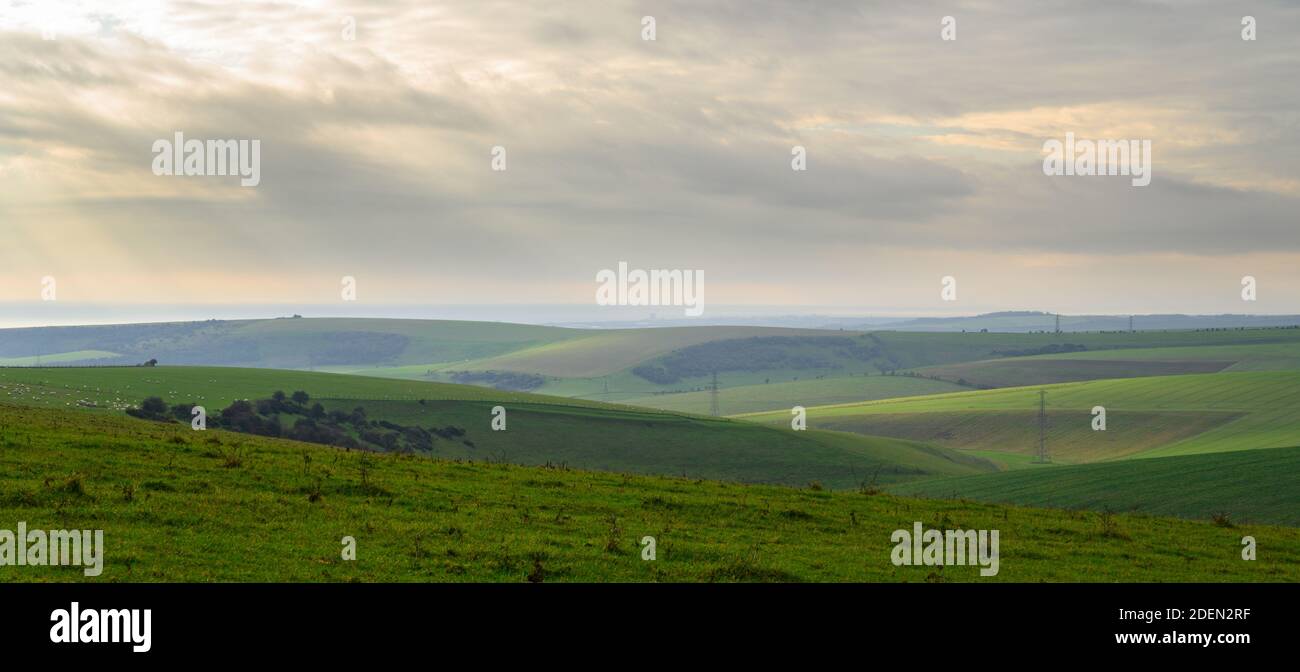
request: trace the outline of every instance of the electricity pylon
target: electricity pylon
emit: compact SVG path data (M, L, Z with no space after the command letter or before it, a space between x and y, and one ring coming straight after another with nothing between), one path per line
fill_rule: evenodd
M712 380L710 392L711 404L711 415L715 417L720 416L718 393L718 381L716 371L714 371L712 375Z
M1050 456L1048 452L1046 441L1046 423L1045 402L1046 390L1040 390L1040 405L1038 417L1039 432L1038 453L1035 461L1038 463L1050 463Z

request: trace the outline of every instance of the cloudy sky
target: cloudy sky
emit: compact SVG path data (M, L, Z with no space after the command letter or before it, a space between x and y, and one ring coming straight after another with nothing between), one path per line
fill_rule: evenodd
M253 2L0 0L0 302L39 301L42 277L54 276L60 301L108 304L234 304L338 301L341 276L356 277L359 301L375 304L593 304L596 272L624 261L643 269L703 269L707 303L839 307L875 313L942 314L1018 308L1070 312L1300 313L1300 9L1295 2L1049 0L925 2L708 0ZM1125 177L1044 176L1043 142L1069 132L1080 138L1151 140L1152 184L1138 189ZM237 177L155 176L152 146L180 131L188 138L261 140L261 184L242 188ZM1241 301L1241 277L1257 278L1258 302ZM957 302L940 301L943 276L958 279ZM793 146L807 148L807 171L791 170ZM494 146L506 148L507 171L491 170ZM1242 16L1255 17L1257 40L1242 40ZM955 17L956 41L941 39L944 16ZM644 16L655 18L655 41L643 40Z

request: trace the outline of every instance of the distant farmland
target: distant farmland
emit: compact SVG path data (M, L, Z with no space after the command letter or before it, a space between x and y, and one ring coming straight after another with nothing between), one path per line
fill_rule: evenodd
M1036 450L1039 390L1046 391L1053 454L1066 462L1085 462L1122 457L1150 457L1282 447L1300 444L1300 371L1264 371L1122 379L1000 389L808 408L809 426L916 439L919 431L932 433L924 438L955 447L973 447L1024 455ZM1094 405L1106 408L1109 426L1105 432L1093 432L1090 422ZM777 424L787 421L785 412L744 415L746 419ZM975 436L994 437L994 441L975 440Z

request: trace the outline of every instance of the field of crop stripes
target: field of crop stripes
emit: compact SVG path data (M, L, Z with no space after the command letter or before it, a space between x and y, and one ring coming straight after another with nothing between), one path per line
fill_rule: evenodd
M1234 523L1254 522L1300 526L1300 493L1294 486L1294 475L1300 467L1300 448L1277 448L1251 451L1241 451L1016 471L976 476L932 479L921 482L891 486L889 490L900 494L947 498L960 498L1038 506L1138 512L1210 520L1217 515Z
M1141 457L1150 457L1288 446L1300 442L1300 375L1287 373L1235 373L1112 381L1099 381L1049 393L1049 407L1099 405L1108 409L1189 411L1241 411L1246 415L1199 434L1140 453Z
M1300 371L1264 371L1107 380L948 394L922 398L890 400L809 408L810 425L816 426L819 419L834 425L860 417L864 432L870 430L872 416L916 414L919 423L928 418L938 424L941 414L966 413L988 413L994 416L1037 410L1040 390L1045 391L1048 413L1067 411L1090 413L1094 406L1103 406L1109 415L1121 412L1207 412L1243 414L1191 437L1175 437L1165 445L1142 446L1136 454L1145 457L1289 446L1300 443ZM1108 427L1106 441L1125 440L1122 423ZM744 417L766 423L786 419L774 413Z
M966 410L1016 410L1037 408L1040 390L1047 391L1047 408L1089 409L1096 405L1137 410L1226 410L1254 412L1276 408L1294 408L1300 399L1300 372L1242 372L1107 380L956 393L925 397L819 407L818 411L827 414L899 413Z
M1139 411L1117 410L1108 414L1108 432L1096 432L1091 429L1092 417L1087 411L1051 409L1046 415L1046 437L1053 462L1077 463L1124 458L1208 431L1219 425L1235 420L1241 414L1216 411ZM900 414L874 414L825 418L810 417L811 427L926 442L961 450L995 450L1002 454L1034 455L1037 451L1039 434L1037 412L1028 409L991 412L943 412Z

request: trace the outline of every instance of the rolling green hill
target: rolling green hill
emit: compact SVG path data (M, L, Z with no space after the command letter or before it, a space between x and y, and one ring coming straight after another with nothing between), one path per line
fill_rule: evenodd
M1025 358L1025 361L1036 360L1067 359L1079 361L1107 360L1125 362L1139 361L1152 362L1175 362L1184 363L1205 362L1226 364L1225 371L1281 370L1300 369L1300 341L1268 344L1222 345L1155 348L1151 349L1131 349L1078 353L1071 355L1048 355L1037 357Z
M360 405L371 418L424 426L457 426L467 429L470 443L437 441L432 455L439 457L530 464L563 464L570 467L797 485L818 482L829 488L854 488L870 477L882 483L927 476L978 473L996 469L984 459L914 442L821 431L797 432L728 419L703 417L479 387L312 372L218 367L163 367L0 369L0 399L27 405L79 409L86 412L117 413L151 395L163 398L169 404L192 403L203 405L211 415L236 400L265 398L275 391L304 390L331 410L349 411ZM502 405L507 411L507 431L491 431L492 407Z
M31 529L102 529L106 550L102 575L88 579L79 567L0 567L0 582L314 581L910 581L1300 581L1300 530L1252 525L1227 529L1207 523L1152 517L1034 509L1002 505L899 498L891 495L813 490L496 464L434 460L401 454L373 454L218 431L196 432L185 426L141 421L107 413L0 405L0 520L7 529L22 520ZM999 574L981 579L976 566L893 566L891 532L911 528L915 520L938 529L999 529ZM1254 535L1261 549L1257 562L1240 560L1241 537ZM345 536L356 540L356 561L340 559ZM657 558L642 561L642 539L654 537Z
M910 496L949 497L1047 507L1135 512L1207 520L1219 515L1222 522L1300 525L1300 488L1295 487L1300 473L1300 448L1292 447L1114 462L1017 471L967 477L941 478L889 487L891 492Z
M967 389L953 383L903 376L874 376L838 377L720 387L719 408L721 414L728 415L802 406L811 406L962 391ZM711 392L703 391L624 398L622 403L659 409L704 414L711 409Z
M918 374L956 383L983 388L997 388L1119 378L1130 378L1201 373L1211 373L1227 370L1235 362L1218 360L1188 360L1148 359L1143 356L1155 357L1167 350L1183 350L1184 348L1153 348L1142 350L1102 351L1078 355L1096 355L1087 359L1081 356L1072 358L1022 357L919 368ZM1110 352L1130 353L1131 359L1111 359Z
M467 363L464 367L479 370L498 370L528 372L563 378L585 378L612 374L676 350L718 341L765 337L826 337L830 332L815 330L733 326L711 326L707 327L675 327L585 332L579 337Z
M953 333L875 332L873 336L893 359L900 370L947 364L1003 358L1054 354L1051 350L1074 346L1083 347L1086 352L1219 345L1235 346L1300 344L1300 328L1262 328L1233 330L1035 333ZM1078 353L1069 352L1059 357L1072 358Z
M1221 348L1255 352L1255 368L1286 368L1300 345L1300 329L1246 329L1226 330L1059 334L918 333L833 331L718 339L692 344L646 359L627 369L590 377L547 377L537 389L543 393L698 412L710 409L711 372L718 372L718 386L737 403L723 413L753 412L790 406L792 396L819 396L814 404L877 399L882 394L904 395L938 393L940 386L929 386L918 393L905 384L893 387L874 378L884 373L905 372L958 387L994 387L1189 373L1207 373L1234 367L1234 360L1153 358L1106 361L1105 352L1118 352L1119 356L1188 348ZM457 368L497 367L514 370L541 370L533 365L548 358L551 345L492 360L472 361ZM572 340L554 347L576 357L598 345L599 338ZM447 374L425 368L424 375L447 381ZM757 387L788 382L792 389ZM654 338L653 330L643 330L636 338ZM867 375L873 379L865 385L854 381ZM384 369L371 369L368 374L391 374ZM872 389L855 393L859 385ZM414 372L398 369L404 377Z
M1300 328L1160 332L1068 333L1056 334L857 332L826 331L800 334L789 333L703 340L634 362L635 356L617 361L629 367L615 372L613 363L598 352L611 339L634 343L632 330L607 336L576 339L447 368L481 368L539 373L548 376L536 390L551 394L701 411L710 407L702 401L716 371L720 390L780 383L804 383L810 379L825 381L826 403L854 400L833 391L856 385L840 379L904 372L965 387L998 387L1117 378L1216 372L1222 370L1295 368L1300 347ZM741 406L724 414L789 407L783 390L772 388L770 398L778 404L765 409L758 407L768 395L749 388L736 394ZM1166 351L1208 349L1220 358L1167 356ZM585 370L559 368L572 359L611 364L604 370L591 363ZM654 330L637 330L636 338L655 338ZM437 379L448 379L444 373L427 369L423 373ZM876 399L878 394L866 393L855 400ZM369 372L384 376L382 368Z
M1259 370L1300 370L1300 341L1265 344L1227 345L1133 348L1053 354L959 363L918 369L919 374L983 387L1005 387L1112 378Z
M58 356L75 363L78 353L90 351L84 359L100 359L106 351L119 357L114 363L134 364L154 357L164 364L206 364L231 366L359 371L384 370L396 377L422 377L430 370L454 368L517 371L559 377L601 376L627 369L642 361L681 348L716 340L774 335L825 335L830 331L738 326L717 326L613 330L576 329L490 322L353 318L282 318L278 319L8 329L0 330L0 358L13 359Z
M712 326L642 329L570 329L491 322L322 317L90 326L0 330L0 359L25 361L25 357L54 356L76 361L114 355L126 365L154 358L165 364L204 364L254 367L344 370L393 377L423 377L431 371L463 369L529 373L555 378L598 378L610 376L672 356L687 374L693 369L738 370L727 358L736 359L749 370L754 355L781 364L771 370L819 370L818 363L855 372L906 369L1049 353L1068 344L1090 352L1154 347L1283 346L1300 344L1300 329L1261 329L1053 333L910 333L906 331L859 331Z
M0 358L0 367L38 366L79 362L99 362L115 360L121 357L118 353L96 350L82 350L46 355L35 355L24 357L18 357Z
M279 319L29 328L0 330L0 357L11 358L95 350L110 351L120 356L115 363L137 363L154 357L165 364L198 364L284 368L361 367L419 365L468 361L560 341L587 333L580 330L514 324L458 321L349 318L283 318Z
M717 374L719 413L731 415L917 396L981 388L1230 371L1294 369L1300 362L1300 329L1284 328L1155 332L1062 333L945 333L869 332L720 326L589 330L478 322L333 318L288 318L265 320L0 330L0 353L13 365L34 365L39 351L42 363L137 362L156 357L166 364L190 362L330 371L367 378L355 386L326 382L321 396L406 397L453 395L459 400L527 399L524 392L477 396L459 387L408 387L433 383L460 383L572 398L577 405L599 401L696 414L711 413L713 374ZM1094 436L1078 431L1080 408L1052 408L1051 438L1058 460L1067 462L1114 458L1181 443L1222 425L1238 429L1238 410L1115 408L1115 432ZM839 418L821 428L891 436L969 450L1021 454L1036 441L1037 430L1026 406L995 421L969 414L876 416L870 425ZM167 389L113 382L114 373L103 379L119 396L98 403L118 408L138 402L143 388L164 396L191 397L190 401L228 403L207 381L179 376ZM1010 467L1014 459L993 456L996 463ZM66 397L68 406L95 403ZM231 373L217 377L223 381L251 374ZM391 386L374 382L375 377L391 379Z
M1186 331L1042 333L924 333L889 331L864 332L732 326L716 326L589 330L484 322L342 318L285 318L281 319L18 329L0 330L0 360L16 364L68 362L136 363L155 358L165 365L210 365L320 370L399 379L466 383L609 401L648 400L673 408L701 410L698 393L711 385L715 371L722 389L864 376L920 369L920 374L969 387L1020 385L1105 378L1246 369L1293 368L1300 358L1300 329L1278 328ZM746 412L763 397L749 389L736 395ZM830 391L818 403L847 400ZM873 392L857 400L876 398Z
M1300 444L1300 371L1269 371L1135 378L1000 389L808 408L809 427L922 440L957 448L977 448L1029 456L1036 451L1038 433L1037 416L1040 389L1047 392L1048 442L1053 460L1065 462L1087 462L1128 457L1149 457L1281 447ZM1107 411L1107 430L1093 432L1091 408L1102 405ZM784 412L741 416L752 420L774 424L787 422Z

